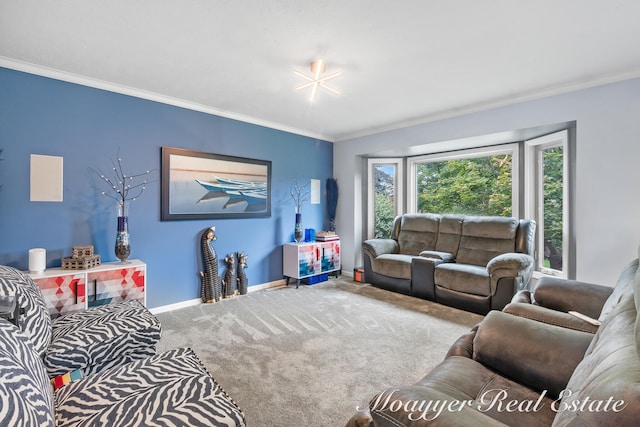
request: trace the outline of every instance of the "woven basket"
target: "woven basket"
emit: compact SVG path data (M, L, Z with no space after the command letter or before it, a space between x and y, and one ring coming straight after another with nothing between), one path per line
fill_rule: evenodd
M79 258L90 257L94 255L94 249L92 245L89 245L85 246L75 246L73 247L73 251L72 258Z
M71 257L67 257L62 259L62 269L75 270L80 270L92 268L100 265L100 255L93 255L86 257L79 258Z

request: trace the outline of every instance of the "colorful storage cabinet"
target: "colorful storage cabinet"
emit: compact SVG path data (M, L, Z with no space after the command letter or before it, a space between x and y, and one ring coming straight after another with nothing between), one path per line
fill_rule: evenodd
M50 269L41 274L29 274L39 287L47 304L50 315L54 318L64 314L86 310L86 274L75 270Z
M39 287L46 301L49 312L54 318L64 314L85 310L87 308L119 301L137 299L146 306L146 264L138 260L131 260L124 264L118 262L102 264L96 267L85 270L66 270L59 268L46 269L43 274L29 274Z
M334 273L337 277L341 269L340 256L340 240L333 240L335 241L323 242L289 243L283 245L283 273L288 285L289 279L295 279L297 288L301 279L322 274Z

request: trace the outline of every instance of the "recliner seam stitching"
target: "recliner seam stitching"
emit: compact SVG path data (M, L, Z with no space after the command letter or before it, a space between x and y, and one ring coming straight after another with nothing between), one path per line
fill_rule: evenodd
M373 412L375 413L382 418L383 418L387 421L399 427L403 427L403 424L392 418L385 413L384 413L377 409L374 409Z
M576 327L559 323L560 322L554 322L550 320L534 317L536 316L529 316L519 313L506 312L515 316L532 320L553 325L556 326L587 333L594 333L584 328Z

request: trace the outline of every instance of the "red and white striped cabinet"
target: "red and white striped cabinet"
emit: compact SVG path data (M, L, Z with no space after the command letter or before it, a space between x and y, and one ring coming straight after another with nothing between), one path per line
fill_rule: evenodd
M85 270L72 270L57 268L48 269L39 274L33 273L28 273L39 287L45 299L50 315L56 317L65 314L84 310L88 308L113 302L128 300L138 300L146 305L146 264L138 260L130 260L123 264L119 262L107 263Z

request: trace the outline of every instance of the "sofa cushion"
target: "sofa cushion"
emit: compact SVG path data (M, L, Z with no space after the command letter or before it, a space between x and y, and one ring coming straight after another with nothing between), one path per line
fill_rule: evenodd
M406 214L402 216L401 228L398 236L399 250L401 254L412 255L417 255L424 250L431 250L435 249L439 226L439 216L434 214Z
M225 426L245 426L244 414L204 367L194 352L187 348L178 348L161 354L114 368L71 383L56 391L56 427L84 425L118 427L125 426L130 427L160 425L202 426L206 425Z
M43 360L51 378L79 369L86 375L120 364L139 359L155 354L155 347L161 336L160 322L138 300L130 300L100 306L83 311L66 315L55 319L52 326L52 340Z
M4 319L0 319L0 426L54 426L54 403L51 388L43 364L27 336L22 333L16 326Z
M377 257L372 264L372 268L376 273L391 277L405 279L411 279L411 263L414 256L399 254L385 254Z
M464 216L458 215L443 215L440 221L440 224L438 238L436 244L436 251L450 253L455 257L459 249L460 240L462 232L462 227Z
M473 358L481 364L539 392L547 391L550 397L558 397L567 384L572 373L582 359L593 337L590 333L564 328L510 315L493 309L479 325L473 341Z
M11 267L5 266L0 266L0 295L17 295L18 299L18 306L25 311L19 317L19 327L25 334L38 354L42 355L51 341L51 318L45 302L40 290L33 280L25 273Z
M515 251L515 238L519 223L518 219L514 218L492 217L465 217L462 227L462 234L456 262L464 264L471 264L481 266L486 266L491 259L498 255Z
M491 296L491 281L488 272L486 268L474 265L453 263L442 263L435 268L434 279L436 285L458 292L483 296Z
M598 326L592 323L588 322L568 313L553 310L526 302L519 302L517 300L508 304L504 307L502 311L512 315L537 321L578 331L586 332L594 334L598 331Z

